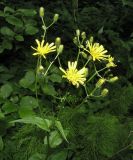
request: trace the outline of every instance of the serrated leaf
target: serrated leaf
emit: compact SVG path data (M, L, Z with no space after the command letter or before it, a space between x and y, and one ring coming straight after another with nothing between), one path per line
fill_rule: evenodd
M4 99L9 97L13 91L13 89L11 85L9 84L4 84L0 89L0 97Z
M15 34L10 28L6 27L2 27L0 31L2 35L9 36L13 37Z
M23 25L23 21L22 23L21 19L18 18L14 16L9 15L11 16L7 16L6 19L6 21L10 24L14 25L18 27L22 27Z

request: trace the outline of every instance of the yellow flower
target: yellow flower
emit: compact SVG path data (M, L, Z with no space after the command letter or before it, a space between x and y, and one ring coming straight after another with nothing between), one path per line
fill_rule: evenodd
M108 64L107 62L106 67L109 67L107 68L112 67L116 67L118 65L114 64L114 58L110 56L109 56L107 60L108 60Z
M80 84L83 85L84 85L84 83L86 80L86 74L87 68L83 67L82 69L78 70L77 69L77 61L73 62L70 62L69 60L68 65L68 69L65 71L64 69L60 67L60 69L65 75L62 76L62 77L67 79L74 85L78 88Z
M91 41L87 41L87 46L85 46L89 49L83 49L86 51L90 53L92 57L93 61L97 60L101 61L99 60L107 60L107 59L109 55L106 55L107 51L108 50L105 50L104 46L99 44L100 43L93 43L93 41L89 40Z
M32 47L32 49L33 49L37 52L33 53L34 56L38 55L36 56L44 56L42 57L46 58L46 54L48 54L48 53L56 51L56 46L54 46L54 43L48 44L50 43L46 43L44 46L44 41L43 39L41 43L37 38L36 40L35 40L37 44L37 48Z

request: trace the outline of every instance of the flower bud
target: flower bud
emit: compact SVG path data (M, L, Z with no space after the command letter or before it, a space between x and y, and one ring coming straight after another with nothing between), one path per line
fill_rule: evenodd
M60 45L58 49L58 53L61 54L63 52L64 46L65 45Z
M105 79L104 78L100 78L96 84L96 87L99 88L105 83Z
M73 37L75 38L73 40L74 44L78 45L78 42L77 37Z
M43 72L44 70L44 68L41 64L37 69L38 72Z
M40 7L39 12L40 17L43 18L44 16L44 10L45 12L44 7Z
M88 75L88 68L84 68L84 73L86 78Z
M110 79L109 80L110 83L113 83L118 80L118 77L116 76L114 77L113 77Z
M82 56L86 59L88 58L87 54L83 52L81 52Z
M94 39L91 35L89 42L92 43L93 43Z
M61 38L59 37L57 37L55 41L55 44L57 48L60 46L61 42Z
M86 38L86 34L87 33L83 32L81 34L82 39L84 40Z
M81 36L80 35L80 30L78 29L77 28L76 33L77 37Z
M106 64L107 69L108 68L112 67L116 67L118 65L114 64L114 62L110 62Z
M107 88L104 88L101 93L101 96L105 97L105 95L106 97L109 91Z
M59 18L59 14L55 14L53 19L55 23Z

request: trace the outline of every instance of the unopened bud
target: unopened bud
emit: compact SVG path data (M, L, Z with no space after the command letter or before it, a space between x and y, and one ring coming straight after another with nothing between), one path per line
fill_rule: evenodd
M96 87L99 88L105 83L105 79L104 78L100 78L96 84Z
M87 59L88 57L86 53L82 52L81 51L82 56Z
M40 72L44 71L44 67L41 65L40 65L37 70L39 72Z
M64 46L65 45L60 45L58 49L58 53L61 54L63 52Z
M91 35L89 42L92 43L93 43L94 39Z
M85 68L84 71L85 77L89 76L88 75L88 68Z
M108 68L112 67L116 67L118 65L114 64L114 62L110 62L106 64L107 69Z
M55 14L53 19L55 23L59 18L59 14Z
M107 88L104 88L101 93L101 96L105 97L105 95L106 97L109 91Z
M81 36L80 35L80 30L78 29L77 28L76 33L77 37Z
M113 83L118 80L118 77L116 76L110 79L109 80L110 83Z
M40 7L39 12L40 17L43 18L44 16L44 10L45 12L44 7Z
M78 45L78 42L77 37L73 37L75 38L73 40L74 44Z
M84 40L86 38L86 34L87 33L83 32L81 34L82 39Z
M55 44L57 48L60 46L61 42L61 38L59 37L57 37L55 41Z

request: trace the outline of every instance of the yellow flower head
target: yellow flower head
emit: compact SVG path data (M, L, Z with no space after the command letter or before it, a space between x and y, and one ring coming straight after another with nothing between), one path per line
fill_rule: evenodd
M109 56L107 60L108 62L106 65L106 67L110 68L111 67L116 67L118 65L114 64L114 58L110 56Z
M44 56L42 57L46 58L46 54L48 54L48 53L56 51L56 45L55 47L54 43L48 44L50 43L46 43L44 46L44 41L43 39L41 43L38 39L36 39L37 47L37 48L32 47L32 49L33 49L37 52L33 53L34 56L38 55L36 56Z
M87 46L85 46L89 49L84 49L91 54L93 61L97 60L101 61L99 60L107 60L107 59L109 55L106 55L107 52L108 51L104 49L103 45L101 45L98 43L92 43L94 42L90 40L88 41L87 42Z
M83 85L84 85L84 83L86 80L86 75L87 77L86 71L87 73L87 68L83 67L82 69L78 70L77 70L76 66L77 68L77 61L73 62L70 62L69 60L68 65L68 69L66 71L62 68L60 66L60 69L64 74L62 77L67 79L74 85L78 88L80 84Z

